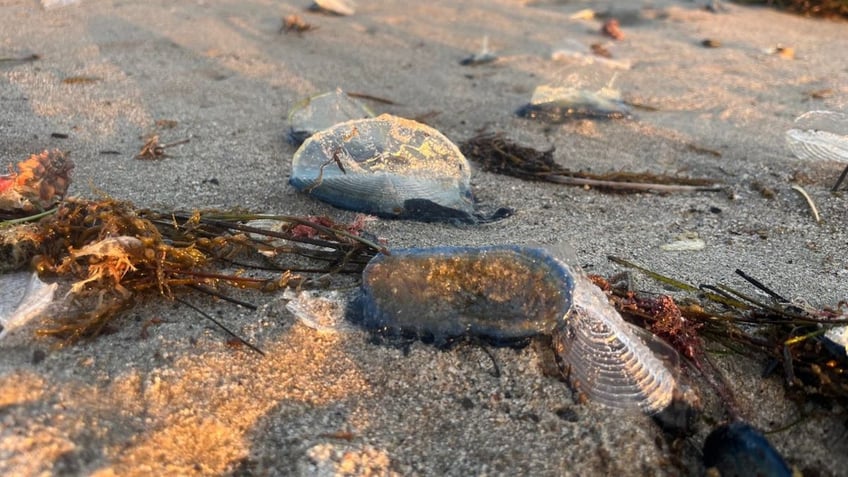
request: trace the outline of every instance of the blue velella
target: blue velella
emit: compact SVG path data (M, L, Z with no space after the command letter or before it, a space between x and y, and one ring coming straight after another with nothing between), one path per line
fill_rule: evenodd
M303 143L293 157L290 183L297 189L311 196L340 208L362 212L388 218L440 221L476 222L496 219L508 215L508 211L500 211L491 219L487 219L476 213L470 185L470 166L456 145L435 129L414 121L384 114L375 118L346 121L314 134Z
M465 335L482 337L495 342L505 342L540 335L553 335L555 352L573 387L593 400L612 407L638 409L651 413L659 412L670 404L677 386L676 352L656 338L627 323L609 303L605 294L589 280L585 273L556 250L523 246L492 246L488 247L446 247L398 250L373 258L362 275L361 322L369 328L433 338L438 344ZM663 349L663 356L656 354L657 349Z
M705 440L703 451L703 459L705 467L709 469L715 469L721 477L748 476L788 477L794 474L781 456L761 433L745 422L735 422L722 425L712 431Z
M303 143L307 138L320 131L349 120L373 117L373 112L366 106L340 89L308 97L294 105L289 114L288 121L290 127L288 137L289 142L297 146Z
M497 245L482 247L446 247L399 249L375 256L364 269L359 293L344 299L342 305L329 307L341 311L330 317L312 317L313 310L327 310L327 304L294 303L290 308L309 326L322 322L338 322L343 316L367 328L387 335L410 336L444 346L462 337L479 338L497 345L513 344L537 336L551 336L558 362L575 390L595 401L612 407L641 410L653 414L661 411L669 405L677 388L677 353L652 335L625 322L601 291L570 258L557 249L528 246ZM299 294L294 300L331 299Z
M540 249L512 246L492 246L488 247L442 247L426 249L393 250L390 255L377 255L363 271L362 298L362 323L370 328L431 338L440 343L465 335L481 337L497 342L507 342L551 332L561 324L571 305L574 284L567 267Z

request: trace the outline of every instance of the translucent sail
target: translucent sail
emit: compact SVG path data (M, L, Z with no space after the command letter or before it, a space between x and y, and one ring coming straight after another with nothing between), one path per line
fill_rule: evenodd
M669 348L663 353L667 359L661 359L653 350L662 346L659 341L650 342L634 330L609 303L604 293L581 272L573 272L575 283L573 308L565 321L564 327L556 334L556 352L567 371L573 386L592 400L615 408L637 408L649 413L655 413L662 410L671 402L676 385L676 375L668 357L676 354Z
M796 157L803 160L816 161L830 161L848 163L848 115L839 112L827 111L810 111L798 117L795 121L793 127L786 132L787 145Z
M0 276L0 324L2 328L0 332L0 341L9 334L45 312L52 303L57 284L47 284L41 281L36 273L18 272Z

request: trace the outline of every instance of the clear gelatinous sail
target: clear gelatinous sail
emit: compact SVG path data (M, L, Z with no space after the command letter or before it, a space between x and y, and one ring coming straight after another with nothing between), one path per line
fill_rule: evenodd
M316 95L302 100L292 108L288 118L290 127L288 140L295 145L299 145L309 137L320 131L349 120L373 117L373 112L366 106L339 89L334 91Z
M789 148L795 156L802 160L848 162L848 115L839 112L829 111L810 111L798 117L793 124L794 127L786 132L786 140Z
M308 138L293 156L290 183L296 188L316 198L341 208L392 218L405 218L421 220L441 220L452 219L473 221L475 211L470 189L470 167L457 146L435 129L414 121L384 114L375 118L347 121L317 133Z
M662 410L671 402L676 385L676 375L670 359L662 359L653 352L658 343L649 343L627 323L609 303L603 292L579 270L573 272L575 285L572 310L555 337L556 352L574 387L594 401L616 408L637 408L649 413L655 413ZM669 348L670 353L664 353L666 357L676 354Z
M45 313L52 303L57 284L48 284L40 280L37 274L26 272L17 272L0 276L0 326L0 341L16 329L20 328L33 319Z

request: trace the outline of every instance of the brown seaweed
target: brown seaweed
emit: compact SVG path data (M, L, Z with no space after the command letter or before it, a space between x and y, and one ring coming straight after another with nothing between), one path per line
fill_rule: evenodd
M6 219L26 216L50 208L64 196L70 184L70 175L74 167L73 161L62 151L54 150L32 155L27 159L18 163L15 169L11 167L8 174L0 175L0 219Z
M724 396L723 401L728 402L723 378L714 369L704 368L704 342L717 343L733 351L763 358L769 363L767 370L782 368L784 382L789 395L802 400L816 398L844 405L848 402L848 357L843 347L835 346L824 336L828 329L848 324L848 314L841 303L837 308L811 308L788 300L759 281L738 270L735 272L768 297L767 301L721 284L697 287L658 274L624 259L609 257L614 262L640 271L668 286L687 292L689 296L674 301L686 326L665 336L688 359L695 364ZM613 289L615 305L623 315L652 330L663 327L664 307L656 305L668 299L647 294ZM695 354L689 353L688 345L694 345Z
M505 138L504 133L483 133L468 140L460 146L462 153L469 159L481 165L483 170L534 181L545 181L569 185L592 186L604 191L629 192L651 191L660 192L699 191L716 191L721 189L711 180L644 173L622 172L613 172L605 174L596 174L572 171L557 164L553 158L554 148L542 151L529 147L516 144Z
M20 268L31 262L42 277L62 283L68 288L67 297L52 310L51 321L38 334L58 337L70 342L102 333L118 314L141 300L156 295L180 301L180 294L199 290L222 298L221 287L273 291L291 285L321 285L303 274L360 273L368 259L383 248L361 235L361 224L337 224L330 219L213 212L159 212L137 208L129 203L106 198L99 200L65 199L55 211L37 222L0 229L0 250ZM258 219L277 222L283 225L274 230L243 224ZM250 277L232 270L256 269Z

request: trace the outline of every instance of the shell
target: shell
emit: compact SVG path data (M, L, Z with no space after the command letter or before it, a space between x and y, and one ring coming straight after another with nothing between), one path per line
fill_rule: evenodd
M631 117L630 110L620 98L618 92L608 88L604 88L596 92L569 87L552 87L543 85L536 88L530 102L515 112L518 116L531 119L536 119L552 123L561 123L577 119L623 119Z
M408 218L420 220L452 220L473 221L474 208L470 186L470 165L455 145L435 129L417 122L388 115L382 115L375 118L347 121L315 134L305 141L294 155L290 183L296 188L316 198L341 208L391 218Z
M370 261L363 273L361 305L363 326L395 334L410 334L444 344L455 338L465 335L481 337L496 343L506 343L553 331L561 322L571 306L572 278L566 266L540 249L512 246L493 246L481 248L461 247L393 250L390 255L379 255Z
M752 476L756 475L780 477L794 475L782 457L771 445L763 435L748 424L741 422L736 422L720 426L711 432L705 440L703 452L704 467L716 469L721 476Z
M638 408L648 413L656 413L663 410L671 403L677 384L675 372L676 352L656 338L645 336L634 327L625 322L619 314L610 304L605 294L587 278L582 271L573 268L574 289L572 309L565 321L565 325L558 330L554 337L555 351L574 388L594 401L616 408ZM664 360L657 355L655 351L660 351Z
M312 96L301 101L291 109L288 119L290 127L288 136L289 142L295 145L299 145L309 137L317 132L331 127L339 123L355 119L369 118L374 116L373 112L366 106L345 93L341 89Z

